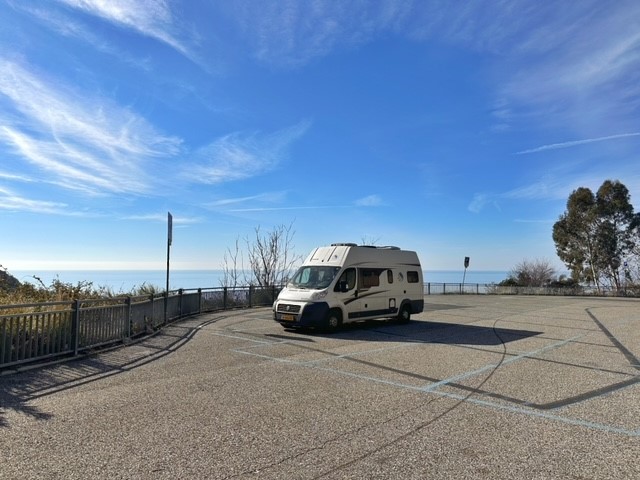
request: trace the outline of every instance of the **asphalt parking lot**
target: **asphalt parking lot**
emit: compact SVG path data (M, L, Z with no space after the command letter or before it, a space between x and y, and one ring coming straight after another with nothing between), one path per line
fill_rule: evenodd
M250 478L269 479L426 479L570 479L640 479L640 301L627 299L513 296L439 295L426 297L426 310L405 326L376 321L347 327L334 334L287 331L272 320L270 308L207 314L178 323L141 342L77 360L0 377L0 479L170 479L183 478L212 479Z

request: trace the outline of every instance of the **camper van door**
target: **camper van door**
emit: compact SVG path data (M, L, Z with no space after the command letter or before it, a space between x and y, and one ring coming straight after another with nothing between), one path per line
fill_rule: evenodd
M348 321L349 318L352 318L353 313L360 310L360 301L358 297L357 285L358 285L356 268L347 268L342 273L336 284L335 290L336 297L343 306L344 314L343 321Z

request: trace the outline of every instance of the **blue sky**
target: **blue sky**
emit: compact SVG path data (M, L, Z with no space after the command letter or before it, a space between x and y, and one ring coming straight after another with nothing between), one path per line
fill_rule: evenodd
M573 189L583 186L596 190L606 179L618 179L628 187L636 210L640 204L640 3L633 1L540 2L536 1L281 1L58 0L42 1L0 0L0 264L10 270L119 269L164 269L166 260L167 211L174 215L172 269L219 269L226 249L255 231L293 223L295 252L303 256L314 246L337 242L372 242L417 250L425 269L462 269L463 257L471 256L470 270L508 270L523 259L548 259L561 270L550 233Z

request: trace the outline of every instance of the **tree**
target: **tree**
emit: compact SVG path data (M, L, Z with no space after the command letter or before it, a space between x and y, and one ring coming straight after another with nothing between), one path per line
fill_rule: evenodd
M365 235L361 237L361 245L366 246L376 246L380 239L380 237L374 237Z
M536 287L541 287L550 284L556 277L556 269L551 265L550 261L542 259L537 259L532 261L524 260L516 265L509 274L509 283L517 286Z
M293 237L292 224L288 226L281 225L274 227L273 231L262 234L259 226L255 230L255 237L252 243L247 236L246 242L248 251L249 266L256 284L261 287L277 285L284 283L291 273L294 263L300 259L291 254Z
M595 198L590 189L582 187L574 191L570 196L567 202L567 210L553 226L553 239L556 245L556 250L559 257L565 264L571 272L573 279L577 281L588 280L598 281L598 277L595 273L595 258L596 254L595 241Z
M240 285L241 281L241 275L243 275L244 269L244 265L242 253L240 249L240 241L237 237L234 245L234 249L228 248L224 255L222 267L223 273L223 277L221 280L222 286L230 287L234 288Z
M621 182L606 180L594 195L590 189L583 187L573 191L567 202L567 209L553 226L553 237L558 255L570 270L574 281L594 283L599 291L603 281L618 289L621 285L620 271L625 259L631 256L638 244L638 225L640 221L640 215L634 213L628 190Z
M598 261L598 267L602 274L616 289L620 289L622 285L620 273L625 260L633 251L636 245L635 234L638 225L639 215L634 214L633 207L630 201L630 196L627 188L619 182L605 181L598 191L597 196L597 210L599 215L596 241L599 252Z
M241 274L246 284L267 287L284 284L291 275L295 264L302 258L294 253L293 237L295 233L292 228L294 224L276 226L272 231L263 233L260 226L256 227L252 239L248 236L244 239L248 269L244 268L244 256L240 249L240 240L236 239L235 250L228 249L224 256L223 275L224 286L238 286Z

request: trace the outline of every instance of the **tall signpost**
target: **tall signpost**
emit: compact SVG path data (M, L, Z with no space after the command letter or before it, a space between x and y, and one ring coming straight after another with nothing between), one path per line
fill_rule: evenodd
M164 314L164 318L165 324L167 321L167 315L169 292L169 288L170 284L169 280L170 266L170 249L172 242L172 216L170 212L168 212L168 223L167 246L166 269L166 284L165 297Z

